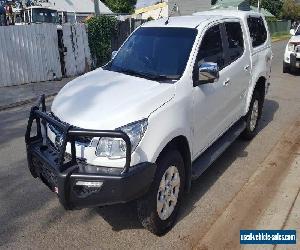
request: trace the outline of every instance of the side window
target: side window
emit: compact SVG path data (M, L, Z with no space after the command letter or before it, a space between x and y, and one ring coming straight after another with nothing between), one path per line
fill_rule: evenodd
M224 54L222 40L220 28L220 25L216 25L208 29L205 34L202 40L199 50L197 60L198 58L198 65L199 67L202 63L209 62L217 63L220 69L223 69L225 65Z
M267 31L263 20L262 17L248 17L248 20L247 20L251 38L252 38L252 45L253 47L257 47L263 44L264 44L267 39Z
M228 53L229 64L234 61L241 57L244 51L244 45L243 34L241 26L239 22L227 22L229 23L225 23L225 27L227 35L228 43L228 49L227 53Z

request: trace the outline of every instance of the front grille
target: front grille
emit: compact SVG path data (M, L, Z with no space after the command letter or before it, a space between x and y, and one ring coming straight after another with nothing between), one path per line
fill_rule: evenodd
M50 169L44 168L42 168L40 173L42 181L53 191L54 191L58 184L57 180L57 176L54 172L49 170Z
M76 143L83 146L88 147L89 147L92 141L92 138L90 137L79 137L77 138L76 139ZM62 136L62 132L61 132L54 126L49 124L49 129L54 133L56 137L60 137ZM51 112L49 115L56 120L61 123L68 126L72 126L71 125L67 123L62 121L56 116ZM71 127L75 128L80 129L79 127L73 126Z
M32 162L35 167L35 168L39 170L41 180L53 191L54 191L58 184L57 180L57 176L55 172L47 168L39 159L34 156L32 158Z

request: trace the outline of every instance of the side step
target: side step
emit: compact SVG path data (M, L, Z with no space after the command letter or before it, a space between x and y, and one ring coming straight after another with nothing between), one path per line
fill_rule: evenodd
M204 171L210 166L211 166L218 157L231 145L244 130L246 127L246 122L242 120L240 120L236 123L221 137L212 145L201 155L193 162L192 169L192 180L194 180L201 176Z

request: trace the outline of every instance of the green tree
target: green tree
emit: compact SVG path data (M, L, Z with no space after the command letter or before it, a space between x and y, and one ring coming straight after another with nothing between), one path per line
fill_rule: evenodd
M101 16L93 17L87 21L89 45L95 66L102 66L110 60L111 56L112 49L111 45L113 36L117 33L117 25L118 23L116 18L114 17L103 15L99 15Z
M281 0L261 0L261 7L267 10L272 14L277 17L280 17L282 12L283 5L283 1ZM250 4L257 7L258 5L258 0L250 0Z
M135 8L136 0L103 0L102 2L108 6L113 12L118 13L131 13L133 12Z
M300 9L299 5L297 5L295 0L284 0L282 11L282 17L288 19L295 20L299 20L300 18Z

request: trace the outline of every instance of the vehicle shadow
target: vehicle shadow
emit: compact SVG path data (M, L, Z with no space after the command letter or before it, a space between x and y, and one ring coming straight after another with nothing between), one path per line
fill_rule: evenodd
M300 76L300 70L296 70L289 72L290 75L295 76Z
M224 153L200 178L193 182L191 192L186 197L184 201L179 215L178 222L188 215L194 209L195 205L210 188L219 178L232 164L237 159L243 157L247 157L248 155L247 151L245 150L250 142L244 141L239 139L231 145ZM131 229L138 229L143 227L139 222L137 217L136 202L131 202L131 203L98 208L93 209L89 212L93 214L97 214L103 218L111 226L113 231L119 231ZM265 102L264 111L259 127L259 133L273 120L275 114L279 108L279 104L275 101L267 99Z

